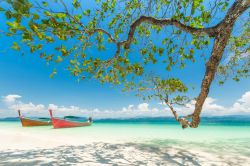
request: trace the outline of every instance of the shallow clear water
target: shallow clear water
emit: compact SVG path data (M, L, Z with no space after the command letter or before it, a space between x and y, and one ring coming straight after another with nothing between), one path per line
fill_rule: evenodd
M203 140L209 141L225 139L235 139L250 138L250 126L243 126L239 125L235 126L231 125L202 125L195 129L181 129L180 125L176 124L163 124L141 123L97 123L93 123L93 125L89 127L68 128L62 129L55 129L51 126L37 127L28 127L22 128L20 122L0 122L0 129L9 130L15 129L16 130L31 132L50 132L80 135L101 135L112 136L117 137L117 136L130 138L131 137L153 138L166 139L171 139L193 141L205 141Z
M40 127L30 127L22 128L20 122L0 122L0 131L16 132L32 134L40 133L38 135L51 136L66 137L74 139L83 137L99 141L104 140L121 140L124 142L128 142L144 144L146 146L168 147L169 146L181 147L187 149L191 149L204 150L208 152L225 153L240 154L246 156L250 156L250 126L246 125L202 125L196 129L181 129L179 125L175 124L134 123L124 122L115 123L107 122L103 123L101 122L95 123L89 127L85 127L62 129L53 129L52 126Z

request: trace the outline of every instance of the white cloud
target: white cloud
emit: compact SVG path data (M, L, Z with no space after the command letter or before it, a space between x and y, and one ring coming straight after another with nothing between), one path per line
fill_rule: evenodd
M138 110L143 112L148 111L149 111L149 107L148 109L149 104L147 103L142 103L138 105Z
M245 105L246 103L248 107L249 106L250 108L250 91L249 91L244 94L242 96L238 101L243 103Z
M204 109L204 111L208 111L213 110L221 111L225 109L224 107L219 105L215 103L217 100L213 98L209 97L208 96L205 102L203 107Z
M204 103L203 107L202 114L207 116L217 114L218 116L218 112L220 114L221 112L225 110L226 109L222 106L215 103L218 100L210 97L207 97ZM194 111L195 107L195 101L193 100L191 101L185 105L185 107L178 108L178 112L179 110L183 116L184 115L190 114Z
M68 115L81 116L91 116L95 118L123 118L140 117L142 116L147 117L168 116L172 116L171 112L169 111L168 107L162 104L155 107L150 106L148 103L143 103L136 105L132 105L132 104L117 110L97 109L99 108L92 109L88 109L82 108L75 106L59 106L55 104L50 104L46 106L42 104L35 104L31 102L25 103L20 101L21 95L9 95L3 97L3 101L6 105L7 109L0 110L0 117L13 116L17 116L16 110L21 109L26 115L33 116L48 116L48 108L53 109L55 116L64 116ZM212 116L244 114L250 114L250 91L245 93L229 107L225 107L219 104L218 105L219 101L213 98L209 97L206 100L203 107L202 116ZM177 107L176 110L180 115L186 115L192 113L194 109L195 101L192 101L184 107Z
M50 109L54 110L58 109L58 106L54 104L49 104L48 109Z
M2 112L6 112L6 116L15 116L18 114L14 111L21 110L23 110L29 112L27 113L31 113L33 112L34 114L40 116L38 115L43 114L44 110L46 109L44 105L42 104L36 104L38 105L31 103L33 102L24 103L21 101L19 100L23 97L22 96L15 94L11 94L9 95L1 97L3 98L4 105L5 104L7 108L7 109L2 110ZM1 113L1 117L2 115L4 113Z
M22 97L22 96L14 94L9 94L11 95L4 96L2 97L4 102L7 103L13 103L14 102L18 99Z
M36 105L30 102L28 103L17 102L16 104L10 105L8 107L9 109L16 110L21 109L19 110L31 111L35 111L35 112L39 111L43 111L45 108L45 106L41 104Z
M248 113L250 113L250 91L249 91L244 94L242 96L239 100L236 101L230 109L230 112L234 113L238 113L237 112L241 114Z
M232 106L227 107L220 105L216 103L217 101L216 99L209 97L207 97L203 106L202 115L207 116L213 116L232 115L237 115L246 114L250 115L250 91L248 91L243 94L240 99L236 100L237 101L233 103ZM185 110L186 114L192 113L192 112L194 109L195 101L191 101L190 103L186 104L186 108L178 108L179 111L184 110Z

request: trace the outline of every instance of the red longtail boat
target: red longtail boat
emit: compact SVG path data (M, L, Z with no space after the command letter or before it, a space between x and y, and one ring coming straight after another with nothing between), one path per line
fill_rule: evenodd
M92 123L92 118L90 117L87 122L81 122L71 121L63 119L55 118L53 117L52 110L49 110L50 115L51 117L52 123L54 128L66 128L77 127L90 126Z
M21 111L19 110L18 109L18 114L23 127L27 127L38 126L45 126L52 125L52 122L50 120L46 121L39 119L41 120L37 119L32 119L24 117L21 115Z

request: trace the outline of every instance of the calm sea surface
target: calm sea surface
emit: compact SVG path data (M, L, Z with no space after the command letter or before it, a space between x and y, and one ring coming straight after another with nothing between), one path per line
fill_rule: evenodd
M163 147L174 146L178 146L183 148L204 150L210 152L225 154L226 153L238 154L248 157L250 156L250 117L215 117L213 118L203 118L201 125L196 129L187 129L183 130L172 118L143 118L135 119L117 120L111 119L107 120L96 120L92 126L88 127L61 129L54 129L50 126L42 127L38 127L22 128L18 119L5 119L0 121L0 130L3 131L13 132L38 133L45 135L50 134L62 135L74 137L80 137L85 136L100 140L104 139L109 140L118 139L134 143L139 142L146 145Z

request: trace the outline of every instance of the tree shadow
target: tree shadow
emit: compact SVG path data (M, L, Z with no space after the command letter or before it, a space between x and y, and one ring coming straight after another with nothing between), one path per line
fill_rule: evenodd
M0 165L12 165L10 166L29 165L74 165L84 163L84 165L127 165L174 165L178 166L187 165L202 166L201 159L204 163L204 159L196 153L192 153L184 148L177 148L169 146L161 147L136 143L113 144L107 143L93 143L91 144L87 144L83 146L60 146L55 148L47 149L19 150L8 150L0 152Z

